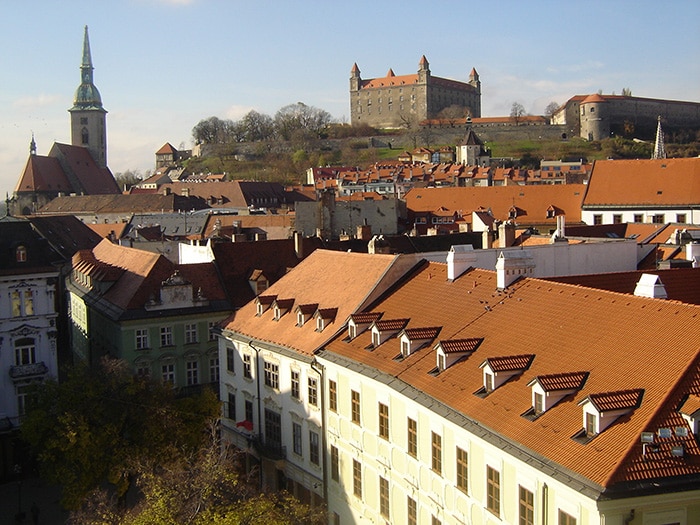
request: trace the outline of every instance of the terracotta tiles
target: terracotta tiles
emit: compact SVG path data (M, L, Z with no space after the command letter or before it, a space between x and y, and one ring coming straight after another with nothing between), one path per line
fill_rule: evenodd
M691 394L679 409L679 412L683 414L690 415L697 413L700 409L700 396Z
M351 315L352 320L357 324L366 324L374 322L382 317L382 312L359 312Z
M530 365L535 357L535 356L531 354L529 355L517 355L513 356L491 357L486 359L485 363L488 363L490 367L494 372L515 371L519 371L527 369Z
M318 304L316 303L312 303L308 304L298 305L297 310L301 313L305 315L311 315L315 313L318 308Z
M483 340L482 338L470 338L466 339L441 340L439 344L445 354L469 352L473 352Z
M629 390L601 393L593 394L589 395L587 399L601 412L631 409L637 408L641 404L644 393L644 389L637 389L633 390Z
M583 387L590 372L569 372L571 373L549 374L536 377L537 381L546 392L550 392L560 390L578 390Z
M410 319L394 319L382 320L384 319L375 321L375 325L380 332L387 331L393 331L395 332L404 328Z
M404 330L404 334L405 333L409 340L433 340L439 333L442 327L427 327L425 328L409 328Z
M338 311L338 308L334 307L332 308L319 308L318 311L318 317L319 317L325 320L331 320L335 319L336 316Z
M495 272L471 269L454 281L447 281L446 264L427 263L372 307L389 319L410 319L407 329L442 325L440 336L443 340L484 338L468 359L459 361L437 375L429 374L436 366L435 352L417 352L397 361L398 342L388 342L367 353L365 349L372 341L368 330L349 341L343 333L325 345L323 353L336 354L395 377L420 392L524 448L609 489L617 483L681 474L700 474L700 451L694 438L673 438L683 441L686 459L644 458L639 433L664 427L688 426L676 410L690 394L700 396L700 307L673 301L650 299L534 279L521 279L501 293L497 289ZM635 410L611 425L585 445L570 438L582 430L583 413L578 403L590 395L630 392L596 399L603 407L638 406ZM527 372L515 377L483 398L471 394L483 386L483 373L478 365L488 359L520 355L535 355ZM570 371L590 372L570 401L559 403L532 421L519 416L532 406L531 380L539 377L553 386L577 386L576 375Z

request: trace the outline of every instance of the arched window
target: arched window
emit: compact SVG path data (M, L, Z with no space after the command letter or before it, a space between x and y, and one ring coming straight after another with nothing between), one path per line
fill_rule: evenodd
M82 128L81 132L81 136L82 144L89 144L89 136L87 128Z

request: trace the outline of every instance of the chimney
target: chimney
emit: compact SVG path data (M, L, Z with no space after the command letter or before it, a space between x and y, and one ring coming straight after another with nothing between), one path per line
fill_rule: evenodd
M642 274L635 288L634 296L653 298L666 299L668 298L666 290L658 275L650 274Z
M487 229L483 230L482 233L482 249L491 249L493 246L493 233L490 228L491 227L487 227Z
M293 232L294 243L294 247L296 255L299 259L304 259L303 239L303 235L297 231Z
M447 255L447 274L448 280L453 281L466 271L469 267L473 266L477 259L476 254L472 245L453 245L450 249Z
M498 228L498 237L499 241L498 246L500 248L507 248L513 246L515 241L515 225L512 221L508 220L500 224Z
M502 251L499 255L496 265L497 279L497 289L505 289L521 277L533 277L533 273L535 266L534 260L530 252L526 250L512 250L508 251Z

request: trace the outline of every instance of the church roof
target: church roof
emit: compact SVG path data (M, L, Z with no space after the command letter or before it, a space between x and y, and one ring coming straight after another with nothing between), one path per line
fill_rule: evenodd
M91 195L104 194L119 194L120 190L109 168L100 168L93 158L88 149L81 146L76 146L58 143L54 143L50 151L49 156L58 158L68 179L73 181L73 192Z
M65 174L57 158L46 156L30 155L24 170L20 177L14 191L18 193L27 192L72 192L72 187Z

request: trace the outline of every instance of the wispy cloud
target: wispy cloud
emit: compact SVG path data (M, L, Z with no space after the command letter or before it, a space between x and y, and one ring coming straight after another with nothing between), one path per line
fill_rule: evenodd
M55 95L39 94L41 95L24 97L18 99L13 102L13 107L24 109L32 108L49 106L63 99L61 96Z
M251 106L247 106L233 105L228 108L226 112L226 118L233 120L239 120L255 108Z

